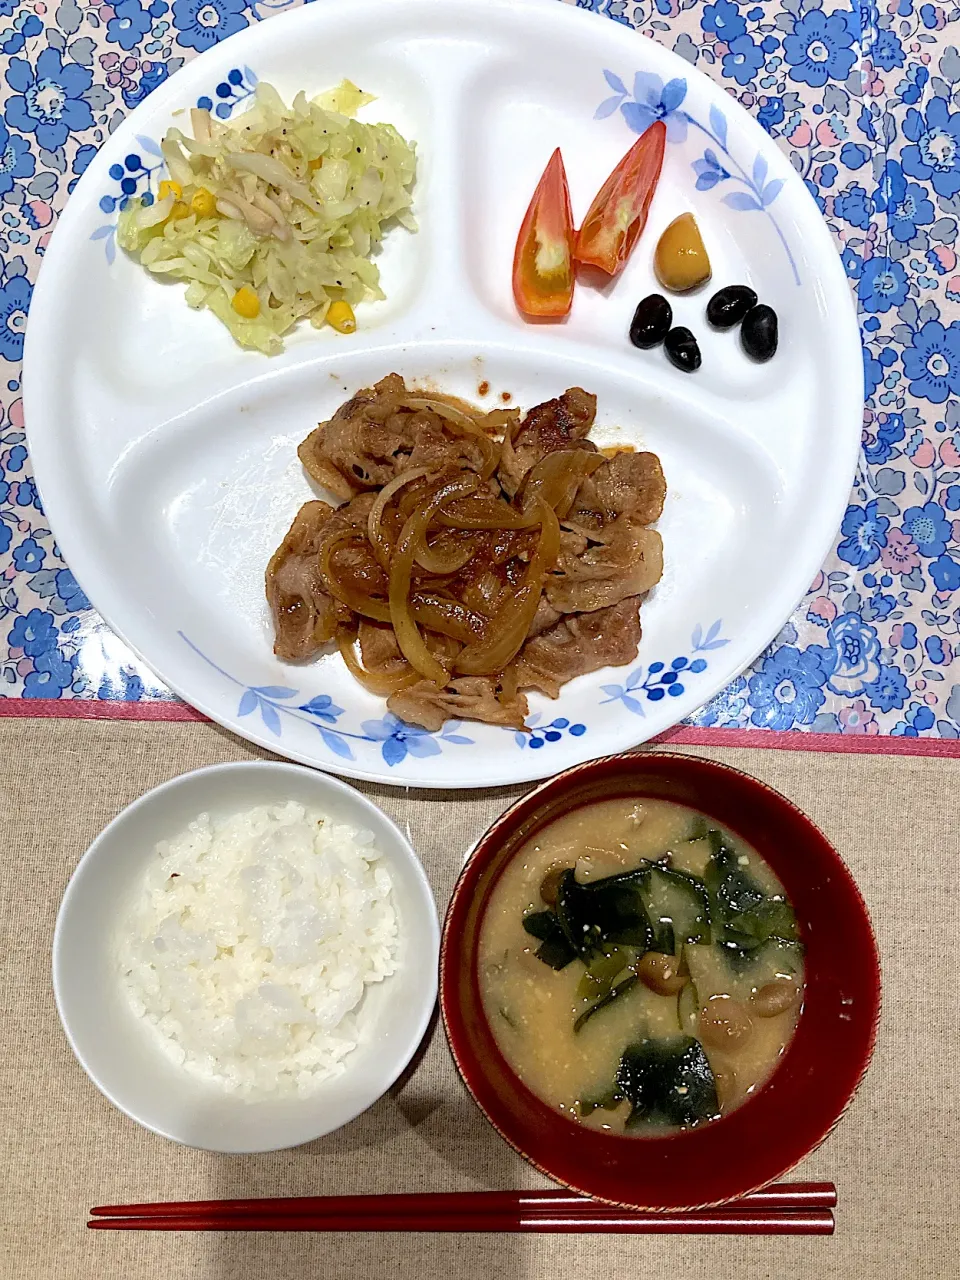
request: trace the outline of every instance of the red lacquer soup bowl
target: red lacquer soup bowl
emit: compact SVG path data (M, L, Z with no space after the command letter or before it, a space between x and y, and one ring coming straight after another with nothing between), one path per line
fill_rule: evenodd
M475 1100L499 1133L522 1155L550 1178L587 1195L623 1205L654 1210L702 1207L736 1198L779 1178L820 1143L838 1122L866 1071L874 1048L880 1005L879 958L866 907L847 868L821 832L783 796L741 772L701 759L662 752L599 759L566 771L524 797L491 826L472 853L458 881L446 917L441 954L441 1005L446 1032L458 1070ZM478 975L478 939L494 883L523 844L551 821L585 804L618 797L658 798L694 807L753 846L780 879L794 906L805 953L806 990L796 1032L770 1079L732 1114L694 1130L655 1137L611 1135L576 1124L539 1099L517 1077L498 1048L483 1010Z

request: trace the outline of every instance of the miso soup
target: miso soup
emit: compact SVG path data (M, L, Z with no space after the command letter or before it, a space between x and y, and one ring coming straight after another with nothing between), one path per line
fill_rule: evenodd
M664 801L626 798L592 804L554 821L524 845L498 879L482 923L479 948L480 983L485 1011L499 1047L515 1072L535 1094L575 1121L603 1130L640 1136L706 1124L733 1110L765 1083L791 1039L802 1007L804 980L803 952L792 908L778 880L754 850L691 809Z

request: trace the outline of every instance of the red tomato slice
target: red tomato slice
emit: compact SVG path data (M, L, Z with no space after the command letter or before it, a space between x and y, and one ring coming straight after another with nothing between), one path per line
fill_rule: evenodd
M518 309L529 317L562 318L570 312L574 285L573 253L574 229L568 185L560 150L556 149L550 158L524 217L516 244L513 266L513 292Z
M577 234L574 257L577 262L596 267L613 278L621 271L645 225L649 208L659 179L665 150L666 126L662 121L657 121L647 129L608 177L595 198Z

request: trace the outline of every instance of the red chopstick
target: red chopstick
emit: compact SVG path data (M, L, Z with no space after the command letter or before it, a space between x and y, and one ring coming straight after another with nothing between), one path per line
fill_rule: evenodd
M184 1231L379 1232L457 1232L628 1234L677 1234L826 1235L834 1232L834 1216L830 1210L754 1211L709 1211L694 1213L607 1213L561 1212L552 1215L502 1212L441 1214L432 1218L372 1212L363 1216L283 1215L270 1213L158 1217L93 1218L86 1225L93 1229Z
M173 1202L158 1202L97 1206L90 1210L91 1216L128 1217L169 1216L180 1213L194 1216L207 1211L302 1213L332 1216L366 1214L375 1209L387 1213L436 1213L464 1211L568 1210L587 1206L593 1211L624 1212L619 1208L566 1190L545 1190L319 1196L204 1200ZM837 1205L836 1187L830 1182L797 1182L771 1185L720 1207L726 1212L744 1208L771 1210L831 1209Z
M91 1210L90 1228L137 1230L439 1231L679 1233L831 1234L837 1190L830 1183L798 1183L769 1187L717 1208L690 1212L650 1213L627 1210L560 1190L242 1199L99 1206Z

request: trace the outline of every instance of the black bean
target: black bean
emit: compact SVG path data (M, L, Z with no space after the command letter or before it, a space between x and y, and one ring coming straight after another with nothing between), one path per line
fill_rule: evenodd
M654 293L646 297L638 304L630 326L629 335L631 343L640 349L649 349L663 342L672 324L672 308L667 299L661 295Z
M739 285L730 285L714 294L707 305L706 314L708 322L714 327L720 329L728 329L741 322L749 311L757 305L758 299L756 292L747 286Z
M686 372L693 372L700 368L702 362L700 349L692 332L687 327L675 327L668 332L664 341L664 347L667 355L676 368Z
M768 361L776 352L778 344L778 320L775 312L769 305L761 304L752 308L743 319L741 327L741 342L744 350L753 359L760 362Z

